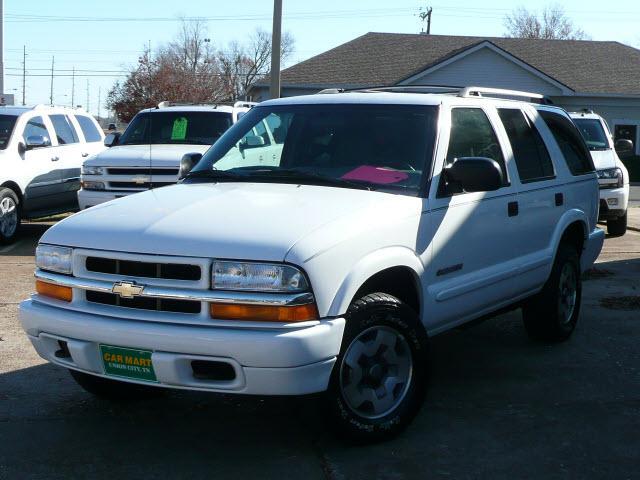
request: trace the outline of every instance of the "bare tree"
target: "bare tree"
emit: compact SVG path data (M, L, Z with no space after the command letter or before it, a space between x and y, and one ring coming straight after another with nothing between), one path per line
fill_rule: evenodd
M256 81L269 73L272 49L270 32L258 28L250 37L248 42L244 45L237 42L231 42L225 52L219 52L218 60L227 96L231 100L236 100L244 97L250 88ZM287 31L282 37L281 48L281 57L283 62L293 54L295 43L293 36Z
M534 11L529 11L525 7L521 6L513 10L511 14L506 15L504 23L507 30L505 36L510 37L522 38L588 40L590 37L581 29L576 27L560 5L549 5L543 10L541 15Z
M108 94L107 104L122 121L129 121L140 109L154 106L163 100L195 103L216 103L241 99L256 80L269 72L271 52L271 33L258 29L251 35L246 43L231 42L225 52L217 50L209 38L205 21L197 20L183 20L175 40L153 52L146 50L123 82L117 82ZM294 46L293 37L287 33L282 40L282 56L284 60L292 54Z

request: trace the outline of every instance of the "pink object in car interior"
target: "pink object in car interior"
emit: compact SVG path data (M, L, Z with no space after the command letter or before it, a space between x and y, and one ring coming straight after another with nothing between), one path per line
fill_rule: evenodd
M356 180L365 181L377 184L390 184L399 182L407 179L409 177L406 173L385 168L365 165L363 165L345 174L340 178L347 180Z

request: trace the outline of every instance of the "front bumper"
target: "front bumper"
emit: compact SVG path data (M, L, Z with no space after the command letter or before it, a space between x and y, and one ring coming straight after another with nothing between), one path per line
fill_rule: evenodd
M121 192L93 190L88 190L80 189L78 192L78 201L80 210L82 210L119 198L126 196L132 193L139 193L137 192Z
M19 317L23 327L40 356L55 364L99 376L105 376L100 355L99 344L105 344L153 351L151 359L160 386L186 389L233 393L269 395L298 395L326 391L334 362L340 348L345 321L341 318L320 321L297 328L235 328L166 324L89 314L43 304L33 300L26 300L20 304ZM231 365L236 374L232 381L203 380L195 377L191 368L191 360L201 360L221 362ZM66 341L70 355L67 359L55 354L60 349L58 341Z
M604 189L599 189L600 197L599 221L602 221L610 219L615 219L625 214L628 206L629 192L629 185L626 185L620 188Z

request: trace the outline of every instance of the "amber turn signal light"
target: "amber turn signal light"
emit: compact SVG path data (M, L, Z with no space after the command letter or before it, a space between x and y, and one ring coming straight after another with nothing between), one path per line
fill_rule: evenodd
M274 322L300 322L318 319L318 314L317 309L314 303L309 304L292 306L272 306L222 303L210 303L210 314L213 319L234 320Z
M48 297L68 302L72 302L72 288L63 286L61 286L39 280L36 280L36 290L38 294Z

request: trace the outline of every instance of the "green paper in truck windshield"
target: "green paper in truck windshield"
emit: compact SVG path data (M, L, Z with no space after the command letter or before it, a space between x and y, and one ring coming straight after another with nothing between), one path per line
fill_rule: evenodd
M171 140L184 140L186 137L187 126L188 122L185 117L179 117L174 120L173 125L171 136Z

